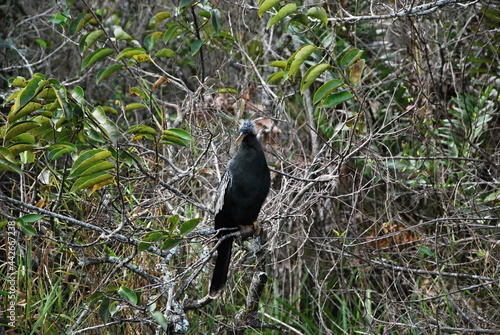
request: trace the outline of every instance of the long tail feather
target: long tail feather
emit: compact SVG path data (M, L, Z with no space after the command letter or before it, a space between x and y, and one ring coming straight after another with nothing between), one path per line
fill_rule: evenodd
M222 241L217 250L217 258L212 278L210 289L210 295L214 297L218 294L225 284L227 280L228 273L231 257L233 239L232 237Z

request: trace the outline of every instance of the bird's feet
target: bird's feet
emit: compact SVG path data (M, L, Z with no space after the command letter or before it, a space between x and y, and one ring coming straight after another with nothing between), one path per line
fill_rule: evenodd
M260 225L257 221L254 221L252 225L239 226L241 233L242 238L245 240L253 236L260 236L260 235L262 231Z

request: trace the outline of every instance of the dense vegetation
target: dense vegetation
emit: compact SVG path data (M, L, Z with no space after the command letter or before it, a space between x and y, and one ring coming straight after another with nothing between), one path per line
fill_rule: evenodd
M30 334L208 334L212 333L383 334L500 333L500 111L500 34L500 12L495 1L382 2L240 1L63 1L58 7L47 1L8 0L1 5L0 66L0 237L1 333ZM260 215L263 236L236 244L228 284L223 295L212 301L205 299L213 261L214 241L212 200L225 166L233 153L239 120L256 119L268 132L262 140L272 172L272 189Z

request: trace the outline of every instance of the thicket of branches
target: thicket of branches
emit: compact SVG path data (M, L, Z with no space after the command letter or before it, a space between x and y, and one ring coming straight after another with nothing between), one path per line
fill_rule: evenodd
M1 125L0 131L1 297L0 329L20 334L138 334L215 333L362 334L500 333L500 302L499 79L500 12L494 2L446 0L434 2L356 2L202 1L99 1L81 0L54 6L46 2L8 1L1 7L0 64ZM206 298L215 244L212 205L215 189L236 146L235 137L241 119L258 119L259 126L269 129L263 143L272 173L271 191L261 213L262 237L237 242L224 295L213 301Z

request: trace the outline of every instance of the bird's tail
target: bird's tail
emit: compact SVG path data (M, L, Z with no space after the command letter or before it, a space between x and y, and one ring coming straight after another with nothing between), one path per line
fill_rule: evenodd
M221 242L217 250L217 257L215 266L210 287L210 296L214 297L218 294L225 284L227 280L229 266L230 264L232 248L233 241L233 237L230 237Z

